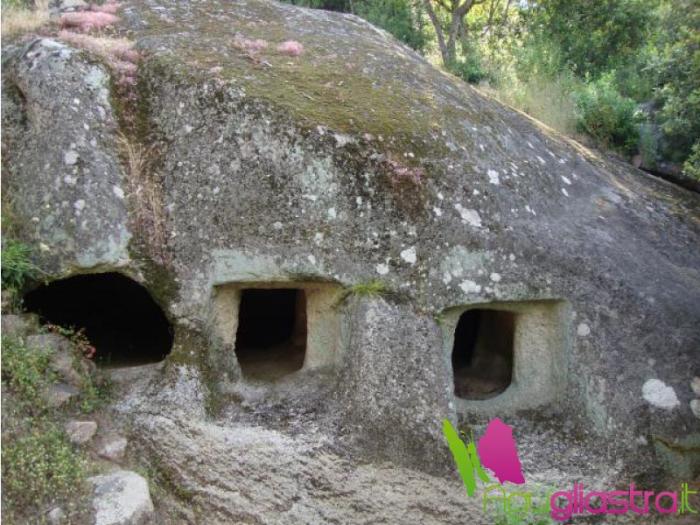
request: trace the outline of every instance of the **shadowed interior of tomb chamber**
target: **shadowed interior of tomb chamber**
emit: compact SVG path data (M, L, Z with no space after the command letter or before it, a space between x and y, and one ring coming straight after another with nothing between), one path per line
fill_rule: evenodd
M305 358L307 331L306 308L306 297L303 290L293 289L246 289L242 291L235 350L238 361L244 376L255 379L273 380L302 368Z
M95 361L102 366L133 366L161 361L170 353L173 341L172 328L165 315L144 287L128 277L115 273L104 273L77 276L52 282L27 293L23 299L27 310L38 314L43 322L76 329L85 328L85 334L96 350Z
M452 360L456 396L464 399L479 400L491 398L501 393L510 385L512 380L515 321L515 314L504 311L475 309L466 311L461 315L455 330Z

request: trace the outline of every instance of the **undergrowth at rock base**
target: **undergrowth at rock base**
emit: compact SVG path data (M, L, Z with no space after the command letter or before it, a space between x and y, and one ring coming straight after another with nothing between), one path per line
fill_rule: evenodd
M48 401L47 391L58 382L58 376L51 366L53 349L29 347L21 338L3 336L2 341L2 496L3 524L45 523L47 512L58 505L62 508L69 522L79 521L87 514L90 489L85 479L92 467L84 453L72 445L63 429L63 425L68 417L91 412L102 406L109 393L109 384L87 374L82 374L80 396L64 408L53 408ZM84 359L84 335L62 328L61 333L75 343L75 360Z
M86 462L80 453L75 451L64 433L51 418L45 416L22 422L29 425L30 429L16 439L3 439L2 476L2 503L4 514L3 523L28 523L25 509L36 508L42 505L49 507L71 498L75 495L85 491Z

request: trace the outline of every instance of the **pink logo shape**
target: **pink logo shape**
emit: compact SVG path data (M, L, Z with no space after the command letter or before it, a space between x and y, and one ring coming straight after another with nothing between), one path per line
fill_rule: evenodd
M485 433L478 443L478 454L483 465L494 473L498 480L502 485L506 480L516 484L524 484L525 480L522 472L521 465L513 435L513 429L497 417L489 423Z

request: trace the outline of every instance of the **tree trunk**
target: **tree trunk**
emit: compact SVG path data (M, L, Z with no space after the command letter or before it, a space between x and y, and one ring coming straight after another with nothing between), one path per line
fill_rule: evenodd
M445 41L443 29L430 1L432 0L423 0L426 10L435 30L442 59L443 64L447 64L449 55L447 45Z
M433 9L432 0L423 0L430 19L435 29L436 34L442 58L443 65L448 66L454 63L456 59L456 45L458 40L464 29L464 18L473 6L485 0L462 0L461 5L459 0L453 0L450 11L450 24L446 40L445 33L438 17ZM446 3L440 2L443 7L449 9Z

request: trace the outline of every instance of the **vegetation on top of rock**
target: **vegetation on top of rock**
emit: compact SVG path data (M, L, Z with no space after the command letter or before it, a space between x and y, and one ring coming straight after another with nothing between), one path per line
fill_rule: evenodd
M2 37L12 37L36 30L38 29L49 21L49 0L2 0Z
M434 0L349 1L343 0L287 0L298 5L354 13L387 30L414 48L423 52L466 81L477 84L501 100L522 110L561 132L579 138L588 138L605 148L615 149L628 156L641 152L643 168L657 170L663 165L681 167L700 137L700 45L700 7L696 0L548 0L536 2L450 0L438 2ZM686 175L693 176L692 162L682 167ZM634 111L643 106L651 106L653 111Z
M422 13L411 1L403 0L286 0L292 4L307 7L353 13L365 19L371 23L385 30L414 49L422 52L429 43L429 36L425 30L426 22L422 17Z
M367 282L359 283L352 286L348 289L349 294L361 296L377 296L387 294L390 290L386 283L379 280L373 280Z
M564 133L580 138L587 137L593 142L631 157L639 153L641 168L659 171L668 168L693 177L692 162L684 165L700 135L700 101L697 67L700 14L696 0L606 0L565 2L561 0L526 3L505 0L437 2L433 0L287 0L293 4L356 14L390 33L432 59L441 54L444 67L470 83L477 83L499 98ZM420 86L410 89L395 80L391 68L376 67L373 49L363 49L367 62L355 65L346 58L357 42L339 33L337 42L321 42L306 28L298 41L290 23L260 24L242 3L233 13L222 3L214 1L203 4L188 4L157 12L141 11L148 24L139 24L139 31L154 34L167 30L174 18L185 20L190 29L209 36L169 49L173 57L181 57L186 72L200 68L210 77L235 82L250 94L272 102L313 125L319 124L337 131L394 135L399 146L408 146L425 131L423 123L440 124L430 107L430 87ZM81 33L115 24L120 4L111 0L102 5L89 5L86 9L61 14L60 25ZM65 33L61 39L94 52L110 63L122 84L135 85L135 59L121 57L97 38ZM4 0L3 21L22 20L19 31L9 27L3 31L7 35L35 29L49 19L43 2L30 11L31 3L18 0ZM425 110L402 113L408 102L422 99ZM327 19L321 15L313 21L299 22L297 27L326 23ZM228 50L228 64L208 56L213 49L220 56ZM373 107L373 115L356 110L364 107ZM337 81L333 72L343 72L344 82ZM642 104L653 109L639 112ZM219 22L230 19L230 27Z

